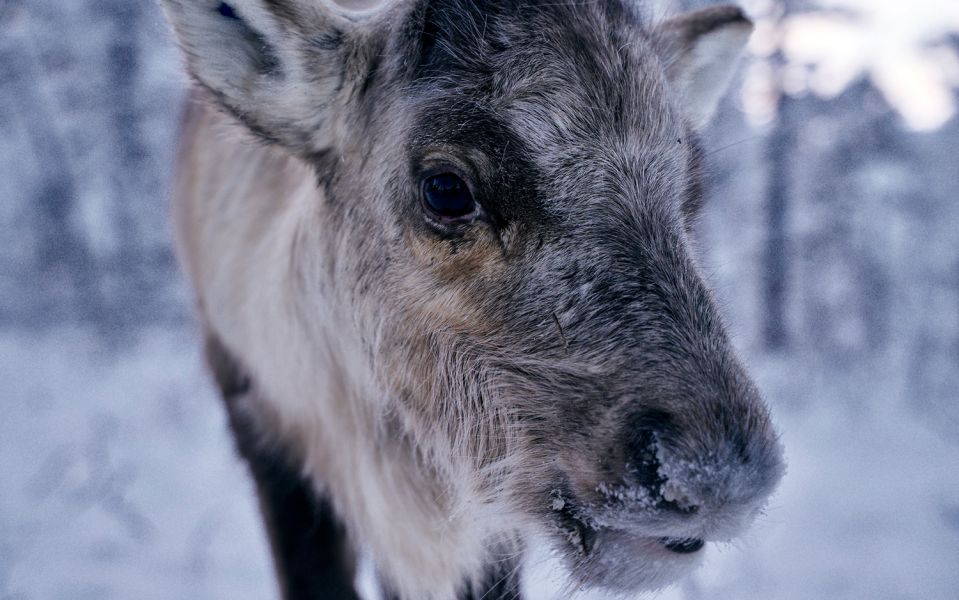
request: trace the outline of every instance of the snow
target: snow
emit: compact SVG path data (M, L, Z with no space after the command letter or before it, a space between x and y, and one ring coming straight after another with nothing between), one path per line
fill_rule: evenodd
M4 415L0 423L0 469L4 490L0 497L0 597L77 600L101 598L176 599L211 597L261 599L275 595L263 534L256 514L252 486L233 454L224 416L205 373L195 336L186 330L147 329L123 347L110 347L95 333L73 328L58 328L39 335L13 330L0 331L0 376Z

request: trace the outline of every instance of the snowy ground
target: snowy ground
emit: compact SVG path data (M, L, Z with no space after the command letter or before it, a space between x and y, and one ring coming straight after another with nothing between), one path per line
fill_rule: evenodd
M10 329L0 333L0 371L4 416L0 423L0 596L5 600L183 599L226 598L238 600L276 597L263 535L258 523L250 485L233 454L220 407L203 370L196 337L187 329L147 329L120 346L104 344L95 332L60 327L40 335ZM959 597L959 447L884 399L850 411L849 403L813 402L796 411L784 408L798 395L829 399L856 387L854 381L825 380L799 367L790 373L768 363L759 366L759 379L770 395L788 453L789 473L765 516L746 539L732 546L707 549L704 568L679 586L651 597L669 599L947 599ZM551 599L561 585L548 577L556 570L548 562L535 567L530 597ZM893 378L870 387L895 385Z
M264 541L256 517L251 486L233 455L224 420L202 366L196 338L182 331L146 331L127 348L104 347L96 333L59 329L40 336L7 330L0 337L0 377L5 417L0 423L0 475L4 484L0 500L0 597L5 600L188 599L210 598L261 599L274 596Z

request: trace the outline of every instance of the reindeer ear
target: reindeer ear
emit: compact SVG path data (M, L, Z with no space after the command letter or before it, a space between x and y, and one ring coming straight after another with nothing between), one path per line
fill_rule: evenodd
M161 0L187 60L188 70L197 83L211 93L218 103L261 137L290 146L294 151L310 152L330 144L324 108L334 101L333 96L344 87L345 39L357 23L338 11L333 3L322 0Z
M666 62L668 79L681 96L685 112L694 128L701 129L708 124L731 80L738 58L746 44L754 26L738 6L717 6L681 15L661 24L655 31L655 38Z

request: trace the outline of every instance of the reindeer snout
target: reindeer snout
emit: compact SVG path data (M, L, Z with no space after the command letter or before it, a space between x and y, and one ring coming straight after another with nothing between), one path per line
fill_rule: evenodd
M663 544L675 553L696 552L702 545L701 538L716 539L735 536L756 514L781 478L783 467L780 447L763 411L759 419L754 412L747 418L733 423L715 415L709 420L691 421L661 413L645 413L627 421L624 448L625 461L623 479L626 489L634 489L633 496L645 498L643 503L624 506L625 511L632 511L637 522L649 519L663 526Z

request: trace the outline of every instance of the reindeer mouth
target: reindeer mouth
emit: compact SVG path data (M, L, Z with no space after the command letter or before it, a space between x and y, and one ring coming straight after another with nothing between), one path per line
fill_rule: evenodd
M620 527L618 523L607 523L600 519L593 519L590 513L579 508L572 502L554 498L551 508L552 514L554 549L568 569L568 574L575 585L629 594L660 588L676 581L686 574L700 562L706 540L696 537L690 537L679 532L674 536L657 534L655 526Z
M569 543L581 556L590 556L599 533L598 529L592 527L576 516L568 503L564 507L557 511L557 515L559 522L559 528ZM557 505L554 501L554 507Z
M659 538L658 541L669 550L678 554L689 554L697 552L702 549L705 544L704 540L696 538Z
M573 547L580 556L585 557L591 556L605 532L625 533L624 531L595 525L579 515L583 514L569 501L554 495L551 505L558 519L560 529L569 545ZM657 537L637 535L637 540L653 540L662 547L672 553L681 555L698 553L705 545L705 541L699 538L681 537Z

